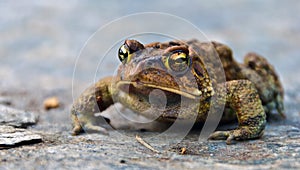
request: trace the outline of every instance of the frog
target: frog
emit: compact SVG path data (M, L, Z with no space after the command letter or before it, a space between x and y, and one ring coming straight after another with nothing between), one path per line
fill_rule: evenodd
M177 120L193 120L196 122L205 122L212 106L212 102L223 104L225 109L222 110L221 122L238 121L237 128L226 130L219 130L212 133L208 139L213 140L226 140L226 144L231 144L237 141L255 139L262 136L266 127L267 117L272 116L273 110L277 111L282 118L285 118L283 101L284 99L284 91L278 75L272 65L262 56L253 52L248 53L244 58L244 63L239 63L233 57L233 53L230 47L222 43L215 41L200 41L196 39L188 40L176 40L165 42L155 42L147 44L143 44L137 40L131 39L126 39L117 52L120 63L116 75L103 78L90 86L74 101L71 110L72 128L73 126L72 135L78 135L85 131L108 133L107 129L98 122L99 118L95 117L95 113L102 112L115 103L121 103L125 107L130 109L137 113L160 122L174 122ZM152 92L157 90L163 93L166 100L163 109L160 105L162 96ZM220 70L224 75L224 81L216 81L218 76L214 73ZM211 59L213 55L217 55L221 64L216 67L215 61ZM148 95L153 96L151 102Z

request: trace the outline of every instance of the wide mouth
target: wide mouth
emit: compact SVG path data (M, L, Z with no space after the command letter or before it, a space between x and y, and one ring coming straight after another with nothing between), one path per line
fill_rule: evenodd
M168 92L185 97L191 99L195 99L201 95L201 91L200 91L197 89L193 91L189 92L179 89L172 88L158 85L153 84L149 83L145 83L138 81L139 82L131 81L120 81L117 83L117 87L122 90L122 87L129 86L131 86L137 89L144 90L148 88L151 89L159 89Z

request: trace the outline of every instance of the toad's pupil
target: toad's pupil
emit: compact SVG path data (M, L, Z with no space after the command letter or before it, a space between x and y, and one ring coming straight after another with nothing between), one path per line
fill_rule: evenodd
M123 51L123 49L120 49L119 52L119 57L121 61L122 61L128 57L128 53Z
M175 61L175 63L187 63L187 62L186 58L177 58Z

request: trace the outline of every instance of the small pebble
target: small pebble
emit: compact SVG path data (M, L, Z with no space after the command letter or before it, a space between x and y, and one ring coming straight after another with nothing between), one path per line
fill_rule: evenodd
M58 108L60 104L58 98L56 97L51 97L49 98L48 98L44 100L44 108L47 110L49 110L54 108Z
M187 149L183 147L182 149L181 147L180 154L184 155L185 154Z

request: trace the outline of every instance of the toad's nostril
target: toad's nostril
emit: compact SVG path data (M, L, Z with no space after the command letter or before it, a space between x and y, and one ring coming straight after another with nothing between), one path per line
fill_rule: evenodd
M251 69L255 69L256 65L257 64L253 61L249 61L248 65Z
M151 68L153 66L153 62L152 61L148 61L146 64L146 68Z

